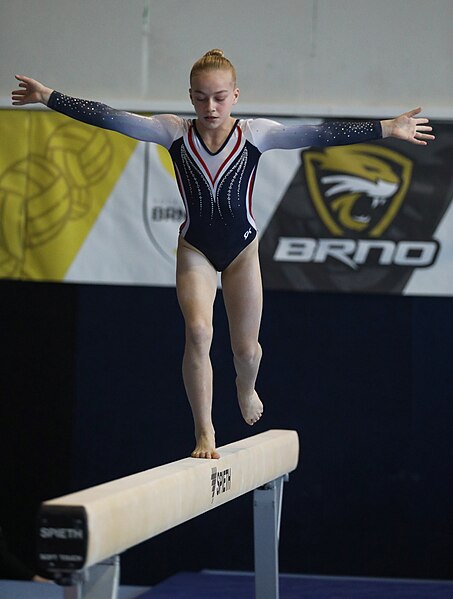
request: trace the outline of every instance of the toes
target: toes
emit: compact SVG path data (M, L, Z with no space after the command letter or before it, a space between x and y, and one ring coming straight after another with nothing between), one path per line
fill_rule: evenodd
M239 404L243 417L245 421L248 425L252 426L262 417L264 408L262 403L259 398L255 390L253 395L249 397L238 396Z
M257 422L259 421L263 414L263 410L261 410L261 411L257 413L257 415L246 420L247 423L252 426L253 425Z
M196 458L204 458L206 452L200 449L196 449L192 452L191 457Z
M220 458L220 454L215 450L199 450L195 449L191 454L191 457L199 459L218 459Z

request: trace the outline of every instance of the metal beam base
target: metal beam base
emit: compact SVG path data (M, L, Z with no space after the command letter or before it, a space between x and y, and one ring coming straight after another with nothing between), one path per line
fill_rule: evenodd
M64 599L118 599L118 594L120 574L120 557L116 555L100 563L93 566L80 574L79 578L72 581L74 584L64 587Z
M254 495L254 539L255 561L255 599L279 599L279 574L278 551L283 489L283 483L289 479L287 474L255 490Z

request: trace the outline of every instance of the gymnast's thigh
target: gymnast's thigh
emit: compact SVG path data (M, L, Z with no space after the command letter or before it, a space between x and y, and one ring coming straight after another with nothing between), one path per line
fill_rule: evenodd
M177 296L186 324L211 326L213 305L217 289L217 272L207 258L202 253L180 237L178 241L176 277Z
M238 345L242 345L248 339L256 341L258 337L262 311L262 283L258 252L258 240L257 238L244 249L222 274L222 286L225 305L228 316L231 340L233 348Z

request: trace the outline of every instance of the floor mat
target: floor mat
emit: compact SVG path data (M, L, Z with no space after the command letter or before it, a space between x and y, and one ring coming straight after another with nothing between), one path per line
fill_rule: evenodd
M280 575L280 599L453 599L453 582L375 579ZM254 599L254 578L252 574L209 572L209 571L198 573L179 573L140 595L138 599Z

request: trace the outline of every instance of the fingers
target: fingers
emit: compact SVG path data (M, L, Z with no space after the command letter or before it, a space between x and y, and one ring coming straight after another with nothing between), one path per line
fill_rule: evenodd
M417 126L416 128L417 132L419 132L432 131L432 127L430 126Z
M17 89L12 92L13 93L17 93L24 94L28 92L29 86L25 83L20 83L19 86L20 89Z
M419 133L418 132L414 135L416 135L417 139L430 140L434 140L436 136L432 135Z
M435 136L426 132L430 132L432 131L432 127L419 124L418 123L419 121L424 122L430 122L426 119L417 119L416 127L414 137L415 137L419 140L434 140Z
M415 115L420 113L422 110L421 106L416 108L406 113L405 112L406 116L411 117L415 116Z
M434 140L435 136L426 132L432 132L432 127L426 124L429 123L429 119L425 118L412 118L416 115L420 113L422 109L421 107L418 107L408 112L404 115L413 120L415 127L415 131L413 137L409 141L416 145L421 145L426 146L428 142Z
M12 91L11 97L12 99L12 105L23 105L29 103L27 100L33 88L34 80L28 77L16 74L15 77L19 82L19 88Z
M415 132L414 137L408 141L414 144L419 145L427 145L428 141L434 140L435 136L434 135L419 133L421 132Z
M16 73L15 77L20 83L19 82L19 86L26 86L28 82L28 78L24 77L25 76L17 75Z
M21 94L23 95L28 92L25 85L24 88L18 89L12 91L12 94Z
M12 97L13 103L23 100L27 93L27 90L25 89L17 89L12 91Z

